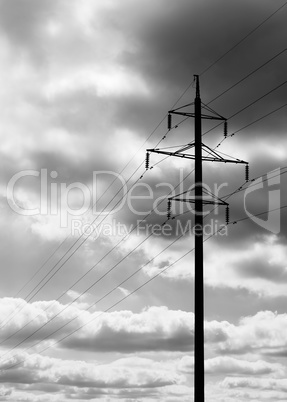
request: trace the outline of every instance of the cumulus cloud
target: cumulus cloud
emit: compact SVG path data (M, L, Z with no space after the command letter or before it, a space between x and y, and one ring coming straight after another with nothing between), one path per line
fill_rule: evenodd
M265 235L257 236L251 244L235 244L226 246L222 243L222 250L224 250L219 259L216 255L218 246L206 244L207 252L207 262L206 266L208 271L207 280L210 286L219 286L237 288L243 288L262 296L276 296L285 295L286 257L286 246L280 242L279 238L271 234ZM228 236L232 236L231 232Z
M162 364L145 359L135 358L117 360L110 364L105 365L88 363L81 361L68 361L50 358L38 355L32 355L30 356L26 353L19 353L8 362L2 366L2 376L1 381L11 383L15 382L30 383L53 383L70 386L81 387L110 388L154 388L174 384L180 384L184 382L184 376L178 374L174 371L170 371ZM21 365L17 368L9 369L9 364L13 365L18 363ZM154 365L154 369L150 370L152 365Z
M265 361L261 360L253 361L249 361L238 359L233 358L228 356L220 356L206 361L206 373L211 374L217 375L221 374L234 375L246 375L253 376L268 375L283 376L285 373L285 368L283 365L276 363L269 363Z
M23 352L18 352L10 361L1 366L1 370L0 381L11 384L25 384L23 391L31 389L41 391L49 390L51 392L52 388L64 397L78 394L85 395L93 395L93 397L98 397L110 394L115 397L132 394L139 396L151 393L155 395L167 392L166 387L173 387L175 395L183 393L181 389L186 380L184 375L177 372L175 365L144 358L135 357L118 359L106 364L98 362L89 362L52 358L35 354L30 355ZM17 366L8 368L12 364ZM12 395L15 393L10 391Z
M218 347L221 353L246 354L250 352L257 354L273 354L286 353L286 342L284 336L286 324L287 326L286 314L279 314L275 312L267 311L262 311L252 316L241 318L238 325L231 324L227 322L211 322L211 326L214 328L218 327L221 339L218 337Z
M223 386L229 388L246 388L266 390L272 390L283 391L285 394L287 391L287 384L286 379L271 379L265 378L267 379L251 378L246 377L244 378L231 378L227 377L222 383Z
M149 307L138 313L126 310L110 312L84 310L82 305L65 305L58 302L36 302L29 304L19 299L13 299L3 298L1 302L1 308L7 318L3 320L2 344L7 346L19 342L30 347L37 345L43 339L51 341L64 339L59 345L63 348L107 352L116 352L127 353L149 351L192 351L194 334L193 330L194 320L193 313L169 310L165 307ZM269 311L263 311L252 316L241 318L237 325L226 321L206 321L205 328L205 341L213 348L221 353L246 354L252 351L257 354L271 354L286 353L286 342L284 336L287 320L285 314L280 314ZM235 361L222 358L219 363L223 365L235 364Z
M37 302L29 304L20 299L10 299L6 298L2 300L2 310L7 318L3 320L2 343L12 344L16 341L32 346L43 339L50 340L64 339L60 346L65 348L106 352L116 352L129 353L139 351L152 351L159 350L184 351L191 350L193 343L193 313L169 310L165 307L150 307L139 313L124 310L106 313L101 311L91 312L82 310L82 306L72 305L62 305L58 302Z

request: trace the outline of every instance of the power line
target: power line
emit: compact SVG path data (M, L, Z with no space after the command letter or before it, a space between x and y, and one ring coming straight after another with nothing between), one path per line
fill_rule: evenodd
M253 178L246 182L246 181L241 185L231 192L221 197L224 201L228 199L232 196L247 189L248 188L251 188L258 185L256 183L252 184L251 183L256 181L257 179L261 178L267 174L271 174L268 172L266 172ZM263 179L262 180L262 184L263 183L271 179L282 176L287 173L287 166L283 166L285 167L279 167L280 171L279 173L274 173L274 175L267 175L269 176ZM170 219L175 219L184 215L191 212L189 211L191 210L187 210L183 212L175 215ZM218 208L218 206L216 206L203 218L207 218L214 210ZM248 187L243 186L248 185Z
M246 106L230 116L229 119L233 118L234 117L243 111L252 106L256 103L264 98L275 91L283 86L287 83L287 80L286 80L280 84L260 97Z
M274 88L258 98L246 106L241 109L230 116L229 116L227 120L228 120L236 116L248 108L252 106L264 98L278 89L287 83L287 80L286 80ZM250 125L245 126L236 132L240 131L247 127L277 111L284 107L287 104L284 104L284 105L267 114L266 114L261 118L252 123L248 124ZM204 132L203 136L204 136L213 130L221 125L223 123L220 123L218 124L205 132ZM225 139L226 137L220 142L222 143ZM228 135L227 137L231 136L232 135Z
M200 75L201 76L203 75L216 64L221 60L228 54L238 46L255 32L270 19L287 5L287 2L286 2L276 10L258 25L253 29L238 42L227 51L221 56L217 59L203 71Z
M135 230L137 229L139 225L143 222L151 215L155 208L152 209L134 228L111 249L95 264L84 274L67 290L60 295L52 304L52 305L47 307L46 311L47 310L62 297L77 284L90 272L101 262L121 243ZM109 273L112 271L123 261L139 247L139 245L126 255L117 263L109 270L104 274L95 282L90 286L79 296L70 303L69 306L71 305L82 296L89 290ZM1 344L5 342L18 333L35 320L39 316L36 316L27 323L22 327L10 336L0 343ZM189 177L192 172L189 172L183 179L175 188L175 189L188 177ZM140 245L147 241L150 236L149 234L140 244ZM15 315L11 317L9 321L4 324L5 325L12 320L19 311ZM163 203L164 199L162 199L157 206ZM171 190L168 195L173 191ZM57 269L59 270L62 266ZM54 318L54 317L50 319L52 320Z
M45 283L32 297L34 297L43 287L46 283L52 279L52 278L59 270L72 256L78 249L83 243L83 242L87 240L88 239L84 239L84 240L73 252L69 257L57 270L57 271L52 274L52 275ZM280 85L267 93L268 94L263 95L263 97L272 92L279 87L285 84L286 82L281 84ZM117 247L118 244L100 260L101 261L116 247ZM10 320L5 323L4 325L6 324L14 318L17 313L16 311L16 314L13 315ZM87 273L86 272L76 283L76 284L85 276L86 276ZM258 121L267 116L267 115L260 118L255 121ZM66 292L59 297L61 298ZM240 113L240 111L236 113L236 114ZM242 128L242 129L248 126L248 125ZM258 98L261 99L262 99L262 97ZM272 112L268 114L268 115L271 114ZM87 272L90 272L91 268L90 270ZM93 265L92 270L94 267ZM251 103L254 104L254 102ZM247 107L243 108L246 109L246 108ZM251 124L252 123L248 124L251 125ZM115 198L114 196L113 200ZM102 219L101 223L103 221ZM57 262L56 266L58 264ZM96 266L98 264L97 262ZM75 285L74 283L73 287ZM59 299L60 298L56 299L59 300ZM29 302L31 300L30 298ZM134 174L131 176L132 177Z
M253 29L238 42L234 45L227 51L221 56L209 65L205 70L200 73L200 76L204 74L222 59L229 53L261 27L264 24L282 9L286 6L287 2L286 2L276 10L258 25ZM167 115L165 115L162 119L156 126L143 143L138 149L130 160L128 161L119 174L121 174L127 167L135 157L142 148L148 141L165 119ZM183 92L173 105L172 108L178 103L192 85L193 80ZM35 276L42 269L42 265L39 269L30 279L18 292L14 297L16 297L27 285ZM49 258L48 260L50 260L62 244L60 244ZM269 62L280 55L278 54L263 65L265 65ZM108 188L105 192L109 189L116 179L115 179ZM283 52L287 49L285 49L281 52ZM260 68L264 67L262 65ZM231 89L230 87L227 91ZM212 99L214 100L218 98ZM69 237L68 236L65 240ZM235 84L236 85L239 83ZM223 94L219 95L220 96Z
M15 295L14 298L16 298L21 292L34 278L45 266L52 258L62 246L66 241L67 239L66 237L57 247L52 253L45 261L40 267L33 275L19 290Z
M106 254L96 265L100 262L116 248L123 239L107 253ZM76 281L69 290L78 283L82 278L86 276L87 273L91 271L95 266L93 266L89 271ZM260 120L261 120L266 117L270 114L276 112L274 111L256 120L255 122L254 122L242 128L242 129ZM56 300L58 300L67 292L65 292ZM8 322L12 319L13 319L16 314L8 321ZM284 106L280 107L281 108L276 109L276 111L283 107ZM231 136L235 134L234 132L233 134L229 136ZM182 180L184 181L186 178L186 177ZM146 219L148 215L143 219ZM66 263L68 260L65 261L65 262ZM267 94L263 95L266 96L266 95ZM169 195L168 193L167 197ZM163 202L163 201L164 200L160 201ZM136 229L136 228L137 227L133 228ZM129 232L128 236L130 234ZM76 251L77 250L73 251L76 252ZM190 174L192 173L191 171ZM70 256L71 257L73 254ZM283 85L282 83L281 85ZM283 105L286 106L287 104L286 105ZM241 129L240 130L237 131L240 131Z
M64 254L53 266L48 272L41 280L30 292L26 297L28 302L33 299L46 284L56 275L59 271L70 259L76 252L88 239L92 234L95 229L103 222L116 207L123 198L133 187L140 179L139 177L133 185L114 206L112 209L102 220L94 229L72 252L67 258L52 274L39 288L40 289L36 290L39 285L44 281L64 258L81 239L84 235L84 231L78 238L70 247ZM10 319L5 321L1 323L0 329L1 329L16 316L19 311L21 311L24 306L24 303L21 309L17 311L16 310ZM92 226L100 215L104 212L107 207L114 199L121 190L120 188L119 190L101 212L101 214L94 219L90 225ZM127 183L139 169L142 164L142 162L132 175L131 175L126 183ZM11 316L7 317L8 318Z
M276 112L287 106L287 103L285 103L285 104L281 106L266 114L252 122L237 130L228 136L232 136L246 128L258 122Z
M244 79L251 75L252 74L256 71L257 71L268 63L272 60L277 57L285 51L286 49L283 50L283 51L278 54L258 68L251 73L247 76ZM230 117L230 118L235 116L237 114L249 107L253 104L262 99L262 97L260 98L254 102L242 109L238 112ZM148 138L139 149L137 152L139 152L139 151L148 140L155 131L159 126L164 119L163 119L155 129L150 135ZM34 297L42 288L56 273L54 273L48 280L32 297ZM285 82L279 86L275 88L271 91L263 96L263 97L268 95L270 93L277 89L281 86L285 84L287 82ZM58 264L62 259L71 249L71 246L70 248L64 255L57 263ZM64 263L65 264L72 255L76 252L78 248L77 248ZM123 169L124 170L131 161L132 160L130 160ZM275 13L272 14L272 16L282 8L283 6L275 12ZM270 18L272 17L270 16L269 18L264 21L261 25ZM32 291L36 289L39 285L39 283ZM46 261L46 263L49 261L52 256ZM232 88L236 85L239 83L239 82L232 86ZM261 118L255 121L258 121L263 118L262 116L262 118ZM230 52L234 47L229 50ZM213 65L217 62L216 60ZM32 279L33 279L35 275L31 278ZM243 79L239 81L242 82ZM80 246L84 243L82 242ZM30 291L30 293L28 296L32 293ZM257 28L254 30L253 30L254 32ZM247 127L246 125L244 128ZM228 91L226 90L226 91L224 93ZM217 96L216 100L218 98ZM270 115L272 113L271 111ZM134 157L136 155L135 153ZM156 165L155 163L154 167ZM74 246L73 244L72 248ZM54 268L53 266L52 270ZM58 272L58 271L59 270L55 271ZM26 286L25 284L24 288ZM176 104L178 101L175 103ZM54 254L56 251L53 253ZM21 291L23 288L20 290ZM227 89L230 90L231 88L230 89Z
M245 37L232 48L222 56L218 59L208 68L204 71L201 75L205 73L207 71L216 63L223 58L223 57L237 46L250 35L254 32L264 23L280 10L280 9L284 7L287 3L286 3L281 7L269 17L265 20ZM45 264L55 255L56 251L61 247L62 243L60 245L55 251L48 259L40 268L38 272L42 269ZM237 132L244 129L245 128L252 124L275 112L275 111L273 111L263 117L262 117L254 122L244 127L237 131ZM65 264L68 260L78 249L78 247L73 253L64 263ZM148 280L145 284L138 288L133 292L130 295L139 289L147 283L149 282ZM248 107L255 103L252 103L246 107L241 110L240 112L244 110ZM42 287L32 296L33 298L42 288ZM275 110L277 111L278 110L287 105L287 104L286 104ZM25 288L27 284L18 291L20 292ZM159 124L154 131L158 128L164 119L159 123ZM274 89L275 90L286 83L286 82ZM35 275L38 273L34 274L31 280L35 277ZM258 216L264 213L262 213L253 216ZM52 277L48 279L50 280L53 277L55 273L54 273ZM146 143L150 137L148 137L148 139L144 142ZM156 275L156 276L151 279L153 279L159 275ZM241 220L244 220L249 218L245 218ZM268 94L272 92L273 92L273 90L268 93ZM281 208L285 208L287 206L285 206ZM71 249L71 247L68 251L68 253ZM230 117L230 118L235 116L234 115ZM161 270L160 274L163 272ZM45 286L47 282L43 285ZM127 295L124 299L128 297ZM263 97L267 95L267 94L263 96ZM151 136L154 132L152 132ZM82 242L80 246L83 244ZM261 97L259 100L262 99ZM188 253L191 252L190 250ZM234 132L233 135L235 134ZM37 287L39 286L38 284Z
M84 310L83 311L88 311L109 295L115 290L117 289L142 270L142 269L148 265L153 261L160 255L168 249L178 241L185 235L183 234L173 241L160 252L153 257L153 258L149 260L138 269L126 278L119 284L118 284L103 296L97 300ZM59 312L36 330L31 334L14 346L8 351L1 355L1 359L29 339L38 332L45 327L66 310L77 300L84 294L85 294L87 290L80 295L71 303L67 305ZM51 333L46 337L42 339L35 344L25 349L26 351L36 346L52 335L53 335L59 331L64 328L76 319L82 314L82 310L79 314L72 318L66 323L64 324L52 333ZM89 287L92 288L95 284L99 282L101 278ZM9 337L2 341L1 344L6 341L12 337ZM112 269L116 267L119 264L116 264ZM15 335L16 333L12 334Z
M232 133L227 135L227 137L225 137L219 142L215 148L215 149L219 147L226 139L233 136L239 132L262 120L278 111L287 106L287 102L279 107L264 115L257 119L252 122L251 122ZM207 133L206 131L205 135Z
M233 118L234 117L240 113L253 105L278 89L287 83L287 80L285 81L266 93L257 99L238 111L229 117L229 119ZM249 124L238 130L231 135L228 136L231 136L240 131L259 121L286 106L287 104L284 105L269 113ZM65 264L78 249L87 239L85 239L80 245L73 253L64 263ZM113 198L107 205L104 210L106 209L106 208L119 192L121 190L119 190ZM43 287L43 286L32 296L34 297ZM121 200L119 200L112 210L116 207ZM55 272L52 276L44 285L55 275ZM108 215L100 222L102 223L103 221ZM206 131L203 135L207 134L207 132ZM83 234L82 234L78 240L77 241L81 238ZM154 165L154 166L161 162L161 161ZM96 219L92 222L92 224L94 223ZM133 174L130 178L135 174L134 172ZM163 160L167 159L168 158L164 158ZM67 254L66 252L64 256ZM57 269L56 274L58 271Z
M40 281L30 292L24 299L26 300L33 292L47 277L53 270L63 259L71 250L83 236L83 233L69 248L49 271ZM16 297L33 279L42 269L47 263L56 253L58 250L70 236L69 234L64 240L55 250L46 261L33 275L17 293L14 297ZM148 141L160 125L164 120L166 116L165 116L150 134L148 137L138 149L131 159L125 165L120 172L119 175L123 172L135 157L141 149ZM97 217L90 224L91 227L95 221L106 209L109 205L115 198L121 190L121 188L114 196ZM97 202L102 198L114 183L117 178L115 178L105 191L100 197ZM165 139L170 130L167 131L164 136L159 140L155 146L156 147ZM142 164L142 162L138 167L132 174L126 183L126 185L129 181L139 169ZM62 267L81 246L86 240L70 255L70 257L60 266ZM187 119L183 119L183 120L173 127L172 126L172 130L176 128ZM28 300L30 301L43 287L43 286ZM54 275L54 274L45 282L44 286L46 285ZM163 161L159 161L152 166L151 169L157 165ZM114 207L113 210L123 198L127 194L125 194ZM93 204L89 209L90 211L94 206ZM102 220L97 227L104 221ZM140 180L143 176L141 174ZM0 325L0 330L2 327ZM177 103L176 102L172 107ZM1 324L3 324L3 320ZM166 158L162 159L165 160Z
M287 2L280 7L262 22L257 26L238 42L233 46L219 58L213 62L210 66L203 71L200 75L202 75L215 65L219 61L246 39L252 34L260 27L277 13L287 4ZM121 174L127 167L135 157L142 148L148 141L165 119L166 115L163 118L154 129L132 157L123 168L120 173ZM264 66L284 52L286 49L283 50L283 51L276 55L251 73L243 79L238 82L231 87L213 100L213 101L225 93L251 75L256 71L257 71ZM42 270L43 264L38 270L22 288L18 292L15 297L19 294L36 275L36 274ZM192 84L192 81L182 94L176 101L172 107L173 108L185 94ZM56 252L62 244L53 252L53 253L44 264L44 265L54 256ZM116 179L114 180L105 192L112 186ZM156 146L164 139L166 135L158 142ZM63 258L71 249L71 248L64 254ZM62 260L60 259L58 263ZM68 236L65 240L69 237Z
M110 294L116 289L123 284L137 273L139 272L147 265L165 251L172 245L178 241L184 235L182 234L169 245L145 264L106 294L100 299L95 302L86 309L86 311L93 307L97 303ZM71 303L69 304L46 323L32 333L23 340L16 345L10 350L5 353L2 357L6 356L10 352L30 338L51 322L53 319L57 317L72 304L88 291L86 290ZM69 324L74 320L80 316L77 316L72 319L54 332L32 346L24 350L28 350L33 347L37 345L49 337L65 327ZM158 274L153 277L143 285L142 285L133 292L128 295L130 295L142 287L153 279L158 276L168 268L180 260L176 260L173 264L171 264L164 269ZM282 207L262 212L258 214L254 214L254 216L259 216L264 214L268 212L272 212L277 210L286 208L287 205ZM223 197L226 199L233 195L242 190L243 190L241 185L240 187L231 193ZM249 217L247 217L228 223L232 224L249 219ZM118 263L103 276L105 276L115 268L123 259ZM4 342L19 332L18 331L12 335L4 340ZM287 172L281 172L273 176L275 177L283 174ZM101 278L88 288L89 289L99 282ZM75 332L82 328L82 327L72 332L69 336ZM66 336L59 341L55 342L57 343L68 337ZM215 235L213 234L203 241L207 240L211 237ZM139 247L146 239L138 245L135 249ZM193 249L180 258L180 259L192 251ZM129 296L127 296L120 300L122 301ZM286 169L287 166L280 168L281 169ZM256 180L256 178L249 180L252 181ZM130 255L134 250L127 254ZM210 215L211 211L205 218ZM108 309L108 310L115 306L114 305ZM221 227L216 233L222 229ZM148 238L153 234L151 233ZM262 176L258 176L258 178Z
M249 73L234 84L232 85L214 98L206 104L208 105L216 100L244 81L251 76L273 61L280 56L285 52L286 52L287 48L284 49L276 54L276 55L269 59L251 72Z
M194 247L190 250L189 250L176 260L175 261L159 271L159 272L139 286L127 295L122 298L90 320L55 342L53 344L46 347L37 353L40 354L66 339L74 334L94 321L102 315L110 310L134 294L139 290L145 286L159 276L168 269L173 266L189 254L194 251ZM281 206L283 207L276 208L255 214L252 216L259 216L271 212L287 208L287 205ZM25 362L28 358L11 365L1 370L8 370L13 368ZM249 216L232 222L229 222L228 225L231 225L250 219ZM216 234L222 230L222 227L215 232L203 240L205 242L216 235ZM58 331L61 327L53 332L43 339L36 344L32 346L33 347L39 344ZM65 324L66 327L70 322ZM28 348L24 350L30 349L31 347ZM118 285L115 289L121 285Z
M64 311L68 308L76 301L81 297L104 277L109 273L115 268L136 249L148 239L146 239L137 246L116 264L107 272L103 276L93 283L90 287L80 294L77 298L67 305L59 312L39 328L16 345L2 356L3 357L19 346L33 336L57 317ZM86 311L90 309L110 294L116 289L123 284L137 273L139 272L147 265L179 240L184 235L182 234L169 245L159 253L137 270L129 276L123 281L102 297L87 308ZM222 197L222 198L227 199L233 195L245 189L241 186L232 192ZM57 332L65 327L80 316L77 316L72 319L54 332L53 333ZM13 336L17 334L22 329L26 327L31 321L22 328L1 342L1 344L8 340ZM272 178L282 175L287 172L287 171L281 172L272 176ZM32 346L27 349L29 349L37 345L47 338L45 338ZM216 208L216 207L205 216L205 220ZM250 182L254 181L263 175L257 177L250 180ZM177 217L182 215L186 213L184 213L174 216ZM281 169L287 169L287 166L280 168ZM248 217L241 219L243 220L248 219ZM151 237L152 233L147 237ZM51 337L51 334L47 335ZM262 212L258 215L263 214ZM165 221L163 225L166 223Z

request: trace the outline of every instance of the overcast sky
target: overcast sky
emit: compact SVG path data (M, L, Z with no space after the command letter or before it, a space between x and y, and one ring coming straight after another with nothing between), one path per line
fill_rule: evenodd
M232 157L249 162L251 180L245 183L245 165L204 162L203 179L207 189L229 202L231 224L225 227L225 207L219 207L205 218L204 262L205 266L205 297L206 402L287 401L287 312L286 180L287 164L286 70L287 2L260 0L176 0L0 0L0 164L1 223L0 340L0 401L44 402L92 401L157 402L193 401L194 290L193 237L191 231L194 216L183 203L172 203L172 219L162 226L166 220L167 196L191 189L193 181L193 161L150 154L150 169L145 170L146 149L158 147L175 150L193 140L194 120L173 117L172 130L167 131L166 114L170 109L192 103L195 97L194 74L200 75L201 101L228 120L228 138L223 138L223 125L215 121L203 121L204 143L228 158ZM193 112L193 105L184 110Z

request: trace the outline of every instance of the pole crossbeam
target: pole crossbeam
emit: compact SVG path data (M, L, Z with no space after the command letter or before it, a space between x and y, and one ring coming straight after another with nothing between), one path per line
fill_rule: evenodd
M169 111L170 114L183 115L181 116L190 117L194 117L195 119L195 113L185 112ZM226 120L226 119L221 117L208 115L204 114L202 114L202 118L206 119L215 120Z
M202 156L202 161L206 161L219 162L227 163L244 164L248 164L248 162L242 160L236 159L229 159L223 158L218 154L213 151L208 147L204 146L204 144L202 144L202 148L204 149L205 147L210 150L209 154L211 150L214 155L217 155L213 157L209 156ZM195 160L195 155L183 153L179 151L170 152L168 151L163 151L159 149L147 149L146 151L150 153L154 153L178 157L182 158ZM188 149L187 147L184 149Z
M202 199L202 204L209 205L223 205L228 206L229 204L222 200L217 201L207 200ZM184 202L189 203L195 203L196 199L190 198L177 198L171 197L173 198L169 198L169 200Z

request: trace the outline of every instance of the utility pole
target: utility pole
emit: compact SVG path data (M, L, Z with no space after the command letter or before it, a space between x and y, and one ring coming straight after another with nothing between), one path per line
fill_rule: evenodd
M206 192L204 189L202 175L202 161L221 162L226 163L245 164L245 180L249 181L249 169L248 162L236 158L232 159L227 159L206 145L202 143L202 119L219 120L224 121L224 137L227 137L227 120L206 105L202 104L200 96L200 91L199 76L194 74L196 90L196 94L194 102L175 109L168 112L168 130L172 129L171 120L171 115L178 115L194 118L194 141L173 152L166 151L158 148L154 149L147 149L146 160L146 169L149 169L150 153L154 153L195 160L194 173L194 179L195 183L194 192L194 197L181 197L191 191L188 191L168 198L168 220L171 215L171 201L178 201L188 203L194 203L195 207L194 227L195 241L194 272L194 312L195 316L194 331L194 402L205 402L205 382L204 359L204 289L203 238L204 234L203 219L203 205L222 205L226 207L226 223L229 224L229 210L228 203L220 199L213 194L208 194L212 199L206 199ZM194 112L189 112L185 109L194 104ZM194 155L184 152L194 148ZM213 114L202 114L202 108ZM206 156L201 152L206 150Z
M199 80L198 74L196 77L196 96L194 102L194 127L195 131L194 135L195 139L195 171L194 175L195 179L195 243L194 266L195 267L194 292L195 325L194 332L195 336L194 341L194 401L199 402L204 402L204 328L204 281L203 258L203 226L202 179L202 136L201 113L201 104Z

